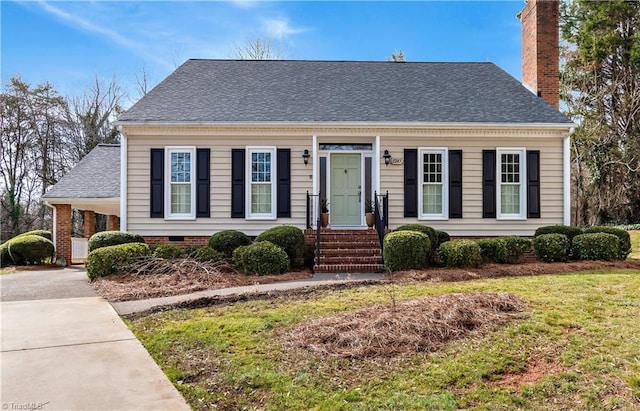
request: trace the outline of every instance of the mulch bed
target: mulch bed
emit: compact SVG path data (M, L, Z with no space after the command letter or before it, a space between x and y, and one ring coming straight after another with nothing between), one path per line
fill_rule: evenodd
M449 294L437 297L418 299L391 305L377 305L352 312L310 320L282 332L280 336L284 344L303 349L319 357L363 358L380 357L391 357L407 353L426 352L435 352L448 342L472 335L481 335L512 319L522 318L525 301L508 293L474 293Z

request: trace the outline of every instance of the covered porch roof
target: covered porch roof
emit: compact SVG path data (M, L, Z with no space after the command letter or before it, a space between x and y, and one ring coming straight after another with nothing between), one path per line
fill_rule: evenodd
M92 211L102 214L119 216L120 212L120 144L99 144L89 153L71 170L54 185L42 198L49 205L67 204L76 209Z

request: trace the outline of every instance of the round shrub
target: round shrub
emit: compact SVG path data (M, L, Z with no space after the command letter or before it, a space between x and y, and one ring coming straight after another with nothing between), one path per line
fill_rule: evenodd
M161 244L156 246L153 252L153 255L158 258L169 259L173 259L182 257L183 253L181 248L175 245L171 244Z
M9 244L9 240L0 245L0 267L5 267L10 265L14 263L10 256L8 248Z
M243 247L241 245L241 250L236 250L233 255L234 261L239 260L237 267L241 272L251 275L263 275L284 273L288 270L290 262L286 252L280 247L268 241L262 241Z
M123 269L129 264L133 262L138 257L151 254L149 246L143 243L139 243L135 242L110 246L101 247L90 252L89 253L85 262L85 266L88 277L92 280L96 278L114 274Z
M501 238L489 238L487 239L482 239L476 240L476 242L480 248L482 260L485 263L496 263L505 259L507 254L507 244L505 240Z
M251 239L245 233L235 230L224 230L214 234L209 238L208 243L209 247L222 253L227 257L231 257L234 250L239 246L248 245L252 243Z
M504 256L496 262L501 263L514 264L518 262L521 256L525 253L531 251L532 247L532 241L527 238L516 236L506 236L500 238L504 241L506 246L506 252Z
M195 259L201 262L216 262L224 260L225 256L221 253L207 246L202 246L195 250L194 255Z
M574 226L558 225L547 226L539 227L535 232L534 237L546 234L561 234L566 235L570 242L571 242L575 236L582 234L583 232L582 228Z
M543 234L534 238L534 248L537 256L541 261L548 262L556 262L565 261L568 259L568 255L570 248L570 242L567 236L563 234L553 233L555 234Z
M40 264L52 259L54 254L54 247L53 242L42 236L32 234L28 235L19 235L8 241L8 253L12 262L19 265L30 264Z
M430 241L430 245L431 251L434 251L439 243L438 235L435 229L429 226L418 224L407 224L397 227L393 232L402 231L415 231L420 232L428 236Z
M480 246L475 241L460 239L458 240L453 240L442 244L439 251L440 257L445 265L448 267L478 267L482 260Z
M45 238L51 241L52 239L52 235L51 231L45 230L34 230L20 234L15 237L14 238L27 235L37 235Z
M144 239L141 235L129 232L119 231L103 231L92 235L88 242L88 252L104 247L130 243L145 243Z
M282 248L287 254L292 264L296 266L301 266L303 263L305 241L303 231L296 227L290 226L276 226L265 231L256 237L255 242L268 241Z
M187 245L182 248L182 254L184 257L191 258L195 258L195 254L198 249L202 247L203 246L195 245Z
M232 261L235 266L236 266L237 270L245 274L246 270L244 263L245 260L244 255L246 251L249 246L247 245L243 245L245 246L240 246L235 249L232 254Z
M420 269L424 267L428 264L428 255L431 249L431 245L429 237L424 233L410 230L406 231L393 231L384 237L383 248L383 255L385 267L389 272L413 269Z
M625 260L632 250L630 237L629 233L625 230L618 228L614 227L602 226L595 226L593 227L589 227L584 230L584 233L605 233L612 234L617 236L619 240L619 245L618 260Z
M587 233L574 237L572 245L573 253L579 260L608 260L608 261L617 259L619 255L619 238L613 234L603 233Z
M437 239L437 244L434 248L436 249L440 247L441 244L445 242L450 241L450 236L447 232L440 230L434 230L436 231Z

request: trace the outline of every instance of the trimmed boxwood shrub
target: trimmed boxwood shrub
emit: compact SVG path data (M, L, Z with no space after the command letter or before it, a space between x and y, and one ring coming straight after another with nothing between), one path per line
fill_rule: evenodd
M606 233L616 235L619 239L619 245L618 260L625 260L632 250L630 237L629 233L625 230L619 228L606 226L592 226L594 227L589 227L584 230L584 233Z
M102 231L91 236L88 242L88 251L90 252L100 248L110 246L131 243L145 243L144 239L141 235L129 232L121 231Z
M482 261L480 246L475 241L469 240L460 239L454 240L442 244L439 251L440 257L444 264L448 267L478 267Z
M402 231L416 231L425 234L429 237L430 242L430 246L431 252L435 251L435 250L439 244L439 239L436 230L429 226L424 225L420 224L407 224L397 227L393 232Z
M288 270L290 263L289 259L285 251L280 247L268 241L262 241L246 246L238 247L233 254L233 259L239 271L249 275L263 275L284 273Z
M194 255L195 259L201 262L216 262L221 261L226 258L223 254L207 246L201 246L195 250Z
M209 238L208 243L209 247L220 252L226 256L224 257L231 257L234 250L238 247L251 244L252 242L248 236L242 232L235 230L224 230L214 234Z
M183 253L182 249L178 246L171 244L161 244L156 246L152 254L156 257L166 259L173 259L182 257Z
M25 234L14 237L7 242L8 253L11 263L20 265L29 264L40 264L53 258L54 248L52 241L39 235L31 234Z
M608 260L608 261L617 259L619 255L619 238L613 234L603 233L587 233L574 237L572 245L573 253L579 260Z
M543 234L534 238L534 248L537 256L541 261L548 262L558 262L567 260L570 248L570 241L566 235L557 233L551 234Z
M431 249L431 245L429 237L424 233L412 230L406 231L401 231L390 232L384 237L383 248L383 254L385 267L389 272L413 269L420 269L426 266L429 261L427 257Z
M45 230L33 230L18 235L14 238L27 235L37 235L45 238L51 241L52 239L52 235L51 231Z
M9 242L11 240L9 240L0 245L0 267L6 267L15 263L12 260L8 250Z
M85 262L85 266L88 277L92 280L96 278L114 274L125 267L132 262L138 257L151 254L150 247L146 244L136 242L103 247L94 250L89 253Z
M500 238L506 243L506 253L502 259L497 262L501 263L514 264L518 262L521 256L525 253L531 251L532 247L532 241L527 238L516 236L507 236Z
M440 230L435 230L437 237L437 244L434 248L436 249L439 248L441 244L445 242L450 241L450 236L447 232Z
M535 232L534 237L546 234L561 234L566 235L570 242L571 242L575 236L582 234L583 232L582 228L574 226L558 225L547 226L539 227Z
M482 260L485 263L495 263L499 260L503 260L507 253L506 246L506 242L501 238L488 238L486 239L480 239L476 241L480 248Z
M276 226L265 231L256 237L255 242L269 241L274 244L282 248L286 253L291 263L296 266L301 266L303 263L305 240L303 231L296 227L290 226Z
M182 255L187 258L195 258L195 254L197 250L204 246L196 245L187 245L182 248Z

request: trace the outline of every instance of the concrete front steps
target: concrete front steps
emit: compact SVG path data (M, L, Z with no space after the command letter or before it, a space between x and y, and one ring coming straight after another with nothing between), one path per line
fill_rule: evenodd
M384 270L379 242L376 231L372 229L362 230L346 230L322 229L320 244L320 262L316 261L314 268L314 273L362 273L383 272ZM310 240L313 235L313 242L315 246L315 230L308 230L307 235Z

